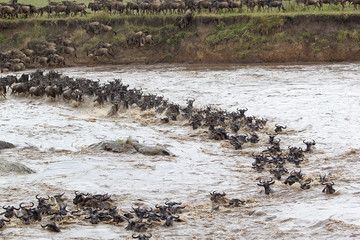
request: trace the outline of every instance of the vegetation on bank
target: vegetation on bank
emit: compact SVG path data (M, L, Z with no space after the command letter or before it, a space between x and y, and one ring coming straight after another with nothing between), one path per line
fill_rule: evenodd
M26 47L27 43L31 41L43 41L55 33L49 26L57 27L61 25L72 25L72 40L77 43L83 51L90 49L100 41L112 43L118 46L126 47L126 38L133 33L137 31L145 31L151 33L156 44L177 45L183 41L197 36L193 28L185 29L179 29L176 25L177 16L149 16L145 19L138 16L125 16L111 15L100 12L92 15L89 19L80 17L72 18L71 21L61 19L47 18L43 21L39 19L30 19L26 21L20 20L19 25L27 23L29 27L24 28L13 36L9 36L4 33L0 33L0 51L11 48L21 48ZM216 19L213 30L207 35L203 43L210 46L214 46L228 42L240 46L244 50L250 51L255 48L259 50L263 50L280 43L286 43L291 44L297 42L307 43L311 41L320 47L336 40L341 43L349 40L356 41L360 40L360 32L356 29L341 29L336 32L318 32L315 39L312 32L305 30L300 30L295 33L290 33L284 30L285 19L293 18L297 17L286 14L270 14L255 13L250 15L241 17L240 20L232 24L227 23L234 15L215 15L205 14L196 16L194 22L197 18L202 23L202 18L207 19L212 18ZM117 34L108 33L100 35L90 36L80 27L89 20L92 21L98 20L112 25L114 30ZM340 17L346 19L347 15L341 15Z
M228 12L210 13L206 12L194 13L193 23L187 29L181 29L176 25L182 14L133 15L123 14L112 14L102 11L85 16L59 17L36 16L27 18L7 19L0 19L0 27L9 30L0 32L0 52L9 50L26 48L28 43L32 41L51 41L66 31L70 31L71 39L75 44L80 57L86 56L87 50L94 48L100 42L110 43L119 51L130 51L142 53L156 49L154 52L161 54L160 61L170 61L183 52L182 47L196 45L196 48L188 48L189 54L193 54L195 49L202 48L206 51L220 54L230 54L240 61L250 57L272 52L293 45L301 45L311 50L305 54L314 55L319 54L322 50L336 47L342 45L349 47L355 46L360 39L360 34L353 18L360 19L360 11L354 11L353 6L347 6L345 11L341 11L341 5L325 5L321 11L299 5L293 0L289 2L284 1L286 12L279 12L275 9L271 11L247 12L245 7L239 12ZM155 45L141 49L137 46L128 46L126 39L132 34L138 31L147 32L152 35ZM91 21L98 21L111 26L117 34L109 33L95 35L89 35L81 26ZM353 26L349 27L341 22L352 19ZM333 21L334 27L325 29L329 21ZM201 33L200 28L207 28L206 33ZM226 48L231 48L231 52L224 53ZM300 27L296 30L293 24ZM10 27L1 27L9 25Z

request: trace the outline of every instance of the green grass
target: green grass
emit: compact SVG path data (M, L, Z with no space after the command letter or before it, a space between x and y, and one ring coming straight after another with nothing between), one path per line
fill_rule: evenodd
M166 40L166 43L170 45L177 44L181 43L182 41L195 35L195 33L190 31L179 31L181 32L177 32L172 36Z
M1 45L7 41L7 36L2 34L0 34L0 45Z
M281 43L285 42L290 44L293 43L294 43L298 40L292 36L291 36L285 32L281 32L277 33L273 35L273 39L274 43Z
M220 22L213 32L206 38L205 43L211 45L215 45L221 43L225 41L238 42L249 45L248 47L254 46L259 43L264 41L266 36L274 29L280 29L283 27L284 21L282 17L277 15L270 15L268 16L262 15L251 18L251 19L245 23L241 24L233 24L228 26L224 22Z
M359 41L360 37L359 31L355 29L355 30L350 31L348 30L342 30L338 31L337 36L337 41L342 42L347 42L348 40Z
M29 42L32 41L44 41L46 36L46 28L43 27L38 24L35 24L35 25L27 30L15 34L11 36L11 38L7 37L6 35L0 34L0 49L2 50L16 48L22 48L26 47Z
M46 30L45 28L37 24L36 23L33 27L26 31L24 31L20 33L13 37L13 46L17 48L22 48L26 46L30 41L43 41L45 40Z

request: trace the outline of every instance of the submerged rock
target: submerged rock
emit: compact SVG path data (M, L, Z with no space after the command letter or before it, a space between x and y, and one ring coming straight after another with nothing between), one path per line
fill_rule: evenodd
M126 142L110 141L101 141L101 142L93 144L89 146L90 149L99 150L103 150L115 152L120 153L126 153L130 154L137 153L136 149L130 144L124 143Z
M11 143L3 141L0 141L0 150L4 149L15 148L15 147L16 146Z
M145 155L170 155L170 154L165 148L157 146L150 146L138 143L139 142L133 142L132 144L136 151Z
M0 160L0 173L8 173L13 172L21 174L26 174L35 173L35 171L29 168L23 164L19 163L15 163L9 162L5 160Z
M169 151L164 148L165 147L157 146L149 146L138 142L133 140L128 140L124 141L102 141L98 143L93 144L89 146L90 149L101 150L116 152L121 153L127 153L131 154L136 153L140 153L146 155L170 155Z

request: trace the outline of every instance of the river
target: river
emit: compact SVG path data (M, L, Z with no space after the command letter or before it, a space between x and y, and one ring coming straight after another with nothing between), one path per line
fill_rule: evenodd
M142 112L137 109L123 110L115 117L107 117L110 106L98 107L88 100L77 107L61 100L53 101L44 97L40 98L8 95L7 99L0 99L1 116L0 121L2 140L14 143L18 148L0 151L0 159L23 163L37 173L22 175L8 173L0 175L1 205L17 205L22 202L36 201L35 194L52 196L64 192L66 199L71 203L75 190L92 193L111 194L119 209L130 211L132 206L152 207L170 200L182 202L186 207L172 227L157 226L148 230L152 235L152 239L360 239L359 165L360 147L360 66L355 63L340 64L288 65L175 65L123 66L88 67L60 69L56 70L71 77L82 77L103 82L118 79L132 87L142 88L143 93L155 93L185 107L188 98L195 98L194 106L198 108L209 106L234 111L239 108L248 108L246 115L269 119L265 131L273 132L275 124L287 125L278 137L284 150L289 146L300 146L304 148L303 140L316 140L314 149L299 166L288 164L288 171L301 170L306 179L313 179L309 190L301 190L298 183L291 186L282 183L286 177L272 185L273 192L269 195L264 195L264 188L257 186L260 178L267 179L271 178L269 171L258 172L251 168L252 159L251 154L260 152L266 145L267 137L264 133L259 144L246 143L242 149L236 150L225 141L210 140L206 129L193 130L187 121L175 121L168 124L161 123L160 118L153 111ZM0 230L0 239L130 239L133 232L124 229L125 224L91 224L85 221L68 221L60 225L61 233L53 233L43 230L39 224L23 225L20 221L12 222ZM171 156L146 156L138 154L129 155L104 152L93 152L86 150L86 146L104 140L128 139L135 139L146 144L161 144L171 152ZM220 206L219 210L213 212L210 197L211 191L226 192L226 197L245 200L246 204L236 208ZM319 180L319 174L330 174L336 193L326 195Z

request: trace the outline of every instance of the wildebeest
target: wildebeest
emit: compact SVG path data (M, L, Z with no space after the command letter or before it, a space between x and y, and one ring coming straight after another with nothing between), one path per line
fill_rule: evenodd
M140 46L149 45L153 45L155 44L153 38L151 37L153 36L149 34L147 35L142 37L140 41Z
M87 51L87 56L98 56L103 57L101 56L110 57L114 57L114 56L110 49L108 48L97 48L99 49L95 49Z
M266 195L270 194L271 190L270 185L274 184L275 182L271 177L270 180L265 181L261 179L259 181L258 186L263 186L265 190L265 194L268 194Z
M29 92L30 96L43 96L45 92L45 86L41 85L37 86L34 86L29 88Z
M145 32L139 31L137 32L136 32L132 34L128 37L126 41L127 41L127 45L139 45L140 47L143 38L145 34L143 33Z
M14 83L11 85L12 93L10 94L18 93L16 94L25 93L29 91L29 84L25 82L20 82L16 83Z
M193 18L192 11L191 9L188 9L183 16L179 22L179 26L181 29L185 28L190 25Z
M278 8L278 9L280 13L281 8L284 12L286 10L283 5L282 1L271 0L267 0L266 4L268 7L268 11L270 7L271 8Z
M4 85L0 85L0 96L1 96L6 99L6 86Z

